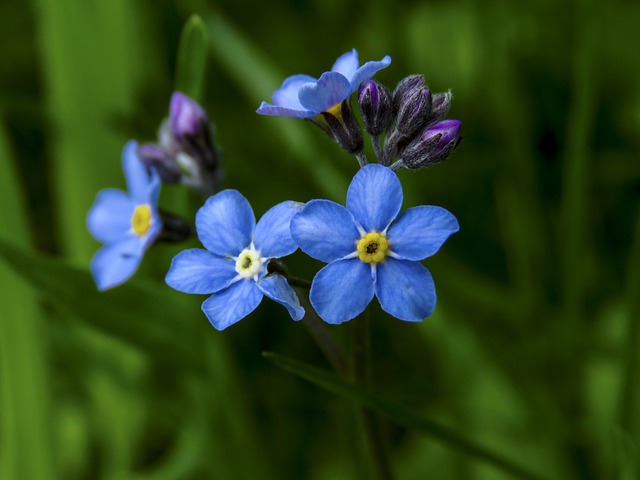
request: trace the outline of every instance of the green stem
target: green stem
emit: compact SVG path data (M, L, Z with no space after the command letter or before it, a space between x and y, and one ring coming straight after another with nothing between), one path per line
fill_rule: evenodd
M352 377L355 383L369 389L371 382L371 350L369 330L369 309L362 315L352 321ZM357 406L357 414L360 419L368 445L374 469L379 479L384 480L390 480L394 478L378 416L370 411Z

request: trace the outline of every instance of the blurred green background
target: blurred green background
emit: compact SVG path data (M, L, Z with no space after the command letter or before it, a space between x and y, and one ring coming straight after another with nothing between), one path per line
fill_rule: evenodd
M225 187L241 190L259 215L280 201L328 198L341 202L358 163L307 122L257 116L255 110L289 74L322 74L341 53L357 48L362 62L391 55L394 63L375 77L390 88L409 73L423 73L432 91L453 90L451 117L463 120L463 143L446 163L416 173L401 171L406 207L424 204L442 205L457 216L462 228L427 265L435 279L439 297L435 314L420 325L400 322L373 310L373 390L381 397L456 431L453 440L388 421L383 425L394 470L400 479L500 479L518 478L455 447L461 437L495 451L544 479L640 479L640 161L640 55L637 51L640 4L630 1L479 0L370 2L328 0L252 1L2 0L0 12L0 479L372 479L353 417L353 403L288 374L260 356L268 350L330 369L306 329L276 304L265 301L254 314L222 333L214 330L198 308L203 298L179 294L162 284L171 257L187 245L159 244L149 251L132 282L99 295L87 275L90 258L99 246L86 231L85 218L99 188L124 187L119 155L126 140L153 141L175 85L178 43L183 25L192 13L200 14L208 32L208 58L201 100L215 125L217 142L224 152ZM165 187L160 197L163 207L192 219L201 201L179 188ZM310 278L321 264L296 253L287 263L293 275ZM339 343L345 343L347 326L329 328Z

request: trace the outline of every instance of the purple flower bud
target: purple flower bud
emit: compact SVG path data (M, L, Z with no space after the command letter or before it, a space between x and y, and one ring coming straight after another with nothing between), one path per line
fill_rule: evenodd
M181 92L174 92L171 99L170 106L170 120L172 132L177 139L181 139L185 137L196 137L203 134L208 128L208 117L204 109L195 101Z
M392 120L392 101L391 94L385 86L373 80L369 80L361 85L359 89L358 102L362 115L363 122L367 133L373 136L378 136L384 132L390 125Z
M395 116L399 110L400 105L405 102L405 99L416 91L426 87L424 76L415 74L406 77L401 80L396 87L393 93L393 100L392 98L394 114Z
M448 119L441 121L428 127L405 148L402 155L402 162L408 169L417 169L432 165L444 161L460 142L460 132L462 125L461 121Z
M442 93L437 93L432 96L431 110L429 116L427 123L429 124L440 120L444 118L449 111L452 95L450 91Z
M180 182L182 175L181 171L175 162L173 155L162 148L155 144L148 143L140 146L138 150L139 155L143 163L148 167L154 167L158 173L163 183L170 184L175 184Z
M411 138L427 124L432 100L429 88L421 88L412 91L402 98L398 107L396 126L396 130L403 136L407 138Z
M203 165L205 169L212 170L216 168L218 163L217 153L214 145L212 132L208 117L204 109L195 101L181 92L174 92L171 99L170 108L170 124L173 137L183 151L194 158L198 159Z

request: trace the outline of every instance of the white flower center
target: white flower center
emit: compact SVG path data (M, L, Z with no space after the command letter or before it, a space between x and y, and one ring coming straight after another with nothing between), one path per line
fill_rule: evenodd
M245 249L241 252L236 261L235 270L241 277L246 279L254 277L259 273L262 267L263 263L260 253L252 246Z

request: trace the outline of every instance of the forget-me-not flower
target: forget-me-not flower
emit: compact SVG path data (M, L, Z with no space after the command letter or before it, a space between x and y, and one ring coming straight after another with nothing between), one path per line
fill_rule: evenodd
M311 200L291 221L292 238L305 253L328 264L315 275L310 292L311 304L323 320L332 324L338 324L353 318L362 312L375 295L386 312L401 320L419 321L433 313L436 301L435 287L431 274L419 261L436 253L449 236L460 229L456 218L444 208L433 206L420 206L408 209L398 216L403 200L401 184L395 173L387 167L379 164L367 164L355 175L348 189L346 207L327 200Z
M124 147L122 157L123 168L127 183L128 193L118 189L106 189L99 192L87 218L87 225L90 232L97 240L105 244L94 256L91 262L91 272L99 290L104 290L120 285L131 277L136 271L145 252L157 237L163 227L158 213L157 204L161 183L158 175L154 169L147 169L139 157L137 142L131 141Z
M257 110L259 114L297 118L308 118L334 109L339 112L340 104L359 88L361 83L368 80L378 71L388 66L391 62L391 57L385 56L381 61L369 61L360 67L357 50L353 49L338 58L330 71L322 74L319 79L303 74L294 75L287 78L279 89L274 92L272 96L273 105L263 102Z
M165 282L172 288L187 293L212 295L202 303L202 309L212 325L218 330L222 330L237 322L254 311L265 296L285 306L294 320L301 320L305 311L300 305L296 294L283 276L276 273L267 274L266 266L271 259L283 257L294 252L298 248L291 238L290 219L301 210L302 204L290 201L283 202L273 207L256 223L254 214L248 201L237 190L224 190L209 198L196 214L196 229L200 240L206 249L190 249L179 253L173 260Z

